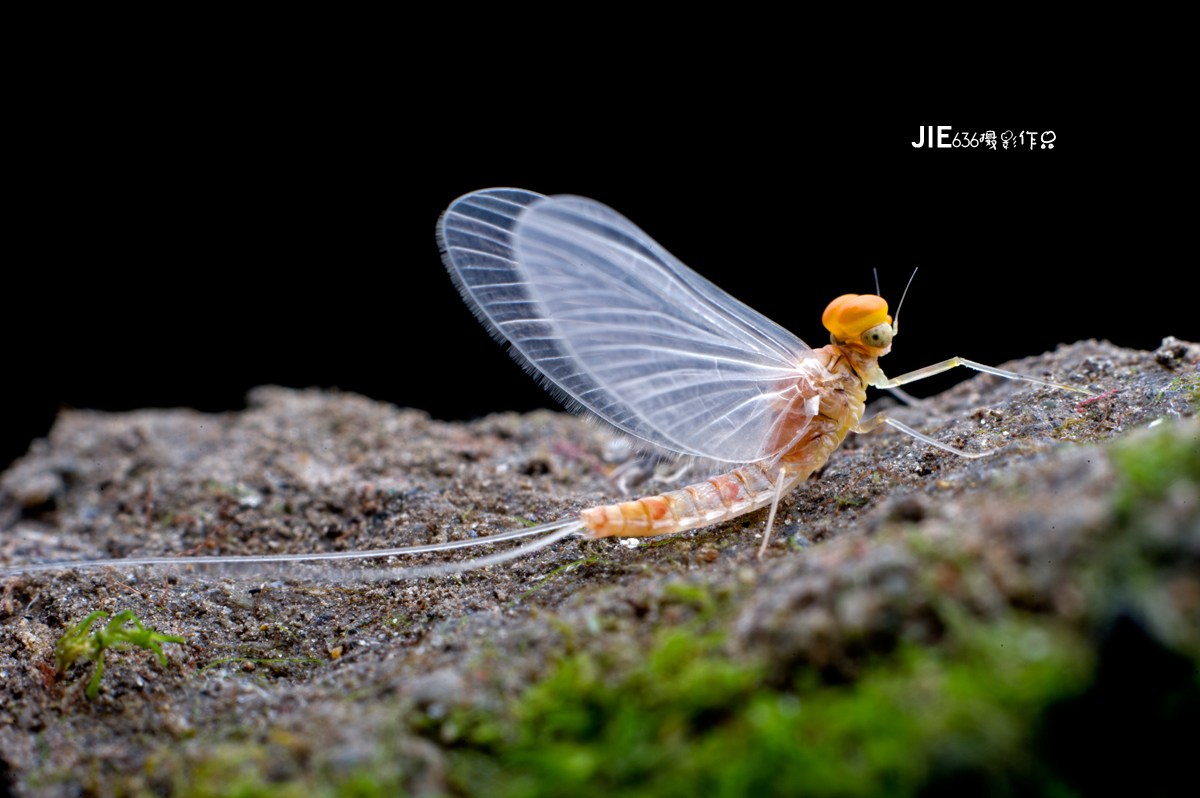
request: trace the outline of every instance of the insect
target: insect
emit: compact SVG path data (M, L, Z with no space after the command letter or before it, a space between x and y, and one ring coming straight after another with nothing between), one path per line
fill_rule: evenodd
M848 294L831 301L822 318L832 343L816 350L692 271L619 213L596 201L574 196L547 197L519 189L488 189L463 196L450 205L438 226L446 266L467 303L495 337L511 345L513 356L573 410L588 412L608 426L654 448L740 467L683 489L583 511L579 529L589 537L661 535L710 525L771 505L760 554L766 549L780 497L821 467L850 431L866 432L885 422L924 442L965 457L983 457L946 446L882 414L862 423L867 387L894 388L959 366L1072 391L1087 391L957 358L888 380L878 365L899 330L881 296Z
M664 535L714 524L770 506L759 556L766 550L781 497L822 466L850 432L866 432L886 423L927 444L967 457L987 457L949 447L883 414L863 421L867 387L891 389L961 366L1003 377L1086 394L1082 389L995 368L958 357L889 379L877 362L889 352L899 327L881 296L847 294L834 299L821 316L832 342L817 350L695 273L623 216L597 201L575 196L546 196L519 189L494 187L455 199L439 220L437 233L447 270L471 310L499 341L510 344L512 355L566 405L651 449L719 464L725 472L679 490L585 510L576 518L477 539L395 549L254 557L148 558L73 563L69 566L282 563L407 555L540 535L537 540L508 551L463 562L411 569L379 569L378 578L458 571L512 559L577 533L591 538ZM0 571L3 575L67 565L47 564Z

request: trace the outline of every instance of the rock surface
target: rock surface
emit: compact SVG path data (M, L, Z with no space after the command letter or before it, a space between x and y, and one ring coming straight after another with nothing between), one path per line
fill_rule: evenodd
M568 540L526 558L458 575L362 583L351 568L230 572L60 571L6 577L0 609L0 758L21 795L170 791L178 787L180 759L235 756L238 740L252 740L264 758L250 763L271 782L290 783L324 767L342 773L377 766L381 747L413 793L447 791L447 756L461 732L444 720L462 708L497 712L549 673L566 652L603 651L610 662L636 661L663 630L691 622L719 604L709 625L725 638L725 656L766 662L768 682L784 680L802 663L836 682L853 681L867 659L906 643L934 645L946 635L945 598L982 620L1016 608L1083 625L1095 613L1077 571L1113 518L1114 469L1105 442L1154 423L1184 421L1196 414L1199 346L1170 340L1157 352L1138 352L1090 340L1003 367L1113 395L1080 406L1075 394L979 375L917 407L895 407L896 417L950 445L997 454L971 461L919 444L890 429L849 439L822 470L784 500L768 556L755 559L766 510L712 528L640 543ZM488 536L524 523L545 523L622 497L614 474L665 475L570 415L541 412L450 424L351 394L266 387L253 391L246 411L212 416L188 410L150 410L118 414L70 410L0 478L0 567L43 561L169 554L257 554L386 547ZM188 641L164 646L167 667L139 648L109 655L100 695L89 703L82 694L92 665L79 663L62 678L53 669L55 640L88 613L129 608L149 627ZM1150 619L1162 636L1187 651L1200 601L1200 577L1183 565L1162 577L1163 604ZM1164 536L1195 515L1196 497L1177 496ZM414 564L478 556L502 545L413 557ZM636 494L656 493L693 479L647 482L627 486ZM931 565L928 551L953 551Z

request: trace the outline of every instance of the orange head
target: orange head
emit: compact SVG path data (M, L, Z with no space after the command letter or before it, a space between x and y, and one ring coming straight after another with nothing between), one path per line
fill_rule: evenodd
M822 323L831 334L831 340L836 344L856 344L871 349L887 349L896 331L892 325L892 318L888 313L888 303L879 296L847 294L834 299L827 307L822 316Z

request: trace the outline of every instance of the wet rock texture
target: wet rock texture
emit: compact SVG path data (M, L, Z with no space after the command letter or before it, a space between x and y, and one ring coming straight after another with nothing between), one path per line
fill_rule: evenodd
M594 649L616 666L639 658L655 634L708 613L731 658L761 659L773 680L810 666L833 682L852 681L865 660L885 654L903 641L934 645L942 638L950 611L984 619L1017 608L1084 625L1105 611L1089 591L1086 563L1114 524L1114 470L1107 442L1161 420L1195 436L1200 346L1170 339L1156 352L1138 352L1091 340L1004 366L1108 395L1081 406L1078 395L979 375L916 407L878 403L926 434L969 451L997 450L987 459L968 460L918 444L889 428L849 440L815 476L785 500L767 557L755 559L766 510L712 528L632 545L570 539L527 558L454 576L368 582L332 565L296 570L59 571L7 577L0 600L0 758L18 795L167 793L179 788L179 762L188 758L247 756L238 741L254 742L252 767L283 783L317 770L394 769L414 793L446 790L447 750L458 738L454 710L500 711L566 653ZM472 423L445 423L357 395L266 387L253 391L246 411L212 416L184 409L113 414L70 410L0 478L0 567L38 561L171 554L261 554L386 547L472 538L571 515L590 505L685 484L652 481L676 467L649 463L566 414L493 415ZM1185 651L1195 646L1200 606L1198 499L1182 487L1147 524L1170 564L1149 588L1143 614L1164 639ZM166 668L147 650L111 654L98 698L83 696L91 664L55 674L54 642L90 611L129 609L148 626L188 642L165 645ZM411 558L414 564L463 559L504 548L488 545Z

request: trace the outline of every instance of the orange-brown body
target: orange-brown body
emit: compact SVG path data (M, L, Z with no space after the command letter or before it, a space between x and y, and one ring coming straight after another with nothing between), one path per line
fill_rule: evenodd
M788 385L781 393L786 399L774 437L779 446L788 446L772 460L746 465L711 479L659 495L584 510L580 516L589 537L661 535L719 523L770 504L777 493L777 481L782 473L787 491L821 467L850 431L859 426L864 411L867 385L878 368L875 359L891 349L872 349L857 343L832 344L813 351L813 357L799 363L794 385Z

